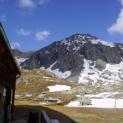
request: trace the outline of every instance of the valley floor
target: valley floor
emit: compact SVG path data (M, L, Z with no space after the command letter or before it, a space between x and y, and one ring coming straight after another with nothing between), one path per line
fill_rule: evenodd
M15 118L18 119L24 119L26 120L30 111L45 110L48 114L50 118L60 119L58 120L62 123L123 123L123 109L106 109L88 108L84 107L80 108L81 107L75 108L69 107L65 107L61 105L47 105L43 106L41 105L35 104L32 102L24 101L26 102L21 101L23 102L19 101L21 102L16 102L15 111Z

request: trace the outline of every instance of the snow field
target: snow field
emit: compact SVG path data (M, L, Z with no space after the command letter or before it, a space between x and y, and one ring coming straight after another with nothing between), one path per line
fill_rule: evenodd
M91 99L91 101L92 105L80 105L80 103L77 99L77 101L72 101L67 105L65 106L70 107L86 107L101 108L123 108L123 99L117 99L107 98L105 99Z
M66 91L71 89L71 87L66 85L53 85L55 86L50 86L46 87L49 89L49 92L53 92Z

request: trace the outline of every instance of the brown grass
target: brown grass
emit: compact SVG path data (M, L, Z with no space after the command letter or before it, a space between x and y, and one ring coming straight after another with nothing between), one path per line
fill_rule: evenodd
M47 89L48 86L58 84L63 85L67 85L73 87L79 86L78 85L78 84L70 82L67 81L63 79L59 79L53 74L44 70L38 70L34 69L36 70L22 70L22 74L17 83L16 92L18 94L33 93L37 93L37 94L39 93L40 95L41 92L48 91L48 87ZM47 77L49 78L44 78Z

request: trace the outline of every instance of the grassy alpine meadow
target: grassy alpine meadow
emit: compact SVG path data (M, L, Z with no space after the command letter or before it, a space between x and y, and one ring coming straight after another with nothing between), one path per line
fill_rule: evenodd
M83 107L79 108L75 107L68 107L64 106L66 105L71 101L75 99L76 99L77 92L75 91L79 91L80 87L79 83L74 83L60 79L56 78L56 76L51 73L44 70L35 70L37 69L29 71L30 70L22 70L22 74L21 78L17 81L16 96L20 95L19 96L21 97L16 97L15 102L15 117L18 119L27 119L30 111L44 110L48 113L49 117L55 119L53 118L59 119L60 123L123 123L123 109L113 109L109 108L105 109L101 108L87 108ZM98 86L89 84L84 86L85 90L91 94L94 94L98 92L108 92L109 90L113 92L119 92L122 90L123 86L121 83L119 84L111 85L107 87L102 85ZM67 85L74 89L72 89L72 93L52 92L49 92L47 87L50 85L55 85L58 84ZM45 98L48 97L56 98L60 98L63 102L59 104L54 103L54 104L48 104L43 105L38 97L42 92L45 92L46 94ZM121 93L114 96L116 96L121 98L122 97ZM26 96L26 94L28 95L30 96Z

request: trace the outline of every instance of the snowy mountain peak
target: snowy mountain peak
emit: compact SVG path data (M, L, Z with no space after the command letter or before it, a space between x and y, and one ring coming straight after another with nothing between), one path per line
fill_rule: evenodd
M75 34L71 36L62 40L55 42L52 44L37 51L28 59L22 63L21 62L21 66L24 68L30 69L37 68L43 68L48 70L51 72L55 73L58 77L63 78L82 83L87 82L116 82L123 82L123 75L122 77L123 71L123 44L116 44L109 42L107 42L95 37L88 34ZM116 71L113 70L115 69Z
M74 40L79 40L82 41L80 40L84 41L97 40L98 38L89 34L85 34L77 33L78 34L74 34L68 38L65 39L69 40L67 39Z
M97 44L101 44L106 46L115 47L115 44L111 42L105 41L98 38L89 34L82 34L76 33L78 34L75 34L67 38L66 38L63 40L61 42L62 45L67 45L67 50L69 47L70 46L74 45L76 46L72 49L79 49L78 46L79 44L79 47L85 44L86 43Z

